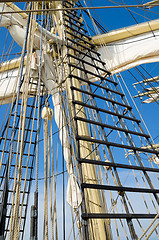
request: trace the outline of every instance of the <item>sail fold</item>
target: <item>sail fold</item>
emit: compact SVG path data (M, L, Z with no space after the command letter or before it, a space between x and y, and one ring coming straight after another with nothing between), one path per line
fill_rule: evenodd
M159 19L131 26L108 32L108 33L96 36L92 38L93 43L98 46L98 50L102 55L102 59L105 61L107 68L112 74L124 71L139 65L147 63L158 62L159 58Z
M129 38L110 43L106 44L105 46L101 46L98 50L101 54L102 59L106 62L107 70L111 72L112 74L121 72L137 66L143 64L147 63L158 62L159 60L159 30L158 30L150 32L139 35L130 37Z
M11 14L4 14L1 16L0 23L0 27L4 27L7 28L11 35L14 40L15 41L16 41L18 45L22 47L25 39L26 33L27 19L28 15L23 13L13 13L15 14L9 13ZM34 36L34 49L40 49L41 28L41 27L37 22L36 24L36 30ZM52 40L53 42L57 42L60 44L62 44L62 39L58 36L50 32L43 28L42 29L44 38L45 36L47 40ZM7 12L7 11L11 12L15 10L18 11L22 10L20 9L13 3L9 3L3 4L5 3L0 3L0 11L3 12ZM32 21L34 21L33 18Z
M52 96L53 106L54 104L54 109L55 121L58 127L59 131L59 135L61 142L63 145L63 152L66 164L66 167L69 174L69 176L67 188L67 201L72 208L77 209L80 205L82 201L82 198L77 179L74 173L73 167L73 163L71 159L71 153L69 139L66 122L64 117L64 113L60 102L60 95L58 92Z

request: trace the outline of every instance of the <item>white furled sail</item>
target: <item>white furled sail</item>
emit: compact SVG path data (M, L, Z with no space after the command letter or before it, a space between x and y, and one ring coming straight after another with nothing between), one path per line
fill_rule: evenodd
M13 14L7 14L2 16L1 19L0 23L0 27L4 27L7 28L14 40L15 41L16 41L18 45L22 47L23 45L26 33L27 19L28 15L24 13L15 13L13 17ZM9 11L11 12L20 10L15 4L11 3L0 3L0 11L5 12ZM37 22L36 24L36 30L34 36L34 49L40 49L40 35L41 27ZM46 35L47 40L59 41L57 42L59 43L63 42L62 41L58 36L50 32L45 29L43 29L43 34Z
M138 95L134 96L136 99L136 97L140 97L141 101L142 99L143 98L141 97L146 96L150 98L143 100L143 103L150 103L157 102L159 99L159 94L158 96L159 90L159 89L157 85L159 81L159 76L154 76L156 77L150 77L152 78L141 80L143 81L138 81L132 85L136 88L137 91L136 85L137 86L141 86L143 87L143 91L138 91ZM148 88L145 88L145 86L147 86L148 85L152 87ZM151 85L154 83L156 83L156 85ZM144 85L144 88L143 86Z
M145 7L152 8L159 5L159 1L157 0L154 0L150 1L144 4Z
M143 101L143 103L151 103L155 102L159 100L159 98L158 94L150 94L151 97ZM147 95L149 95L148 93Z
M74 173L73 168L73 163L71 159L70 144L68 140L69 138L66 122L64 117L64 113L61 104L60 99L60 95L58 92L52 96L53 106L54 104L55 121L60 131L60 135L59 135L61 142L62 144L63 142L63 151L67 169L69 174L69 176L67 188L67 201L72 208L77 209L80 205L82 201L82 197L81 194L77 181L77 179Z
M156 21L151 21L146 23L140 24L126 28L123 28L118 30L112 31L106 34L100 35L93 38L93 42L97 45L100 45L98 50L101 54L102 59L106 62L107 68L112 74L124 71L139 65L147 63L158 62L159 60L159 20L154 20Z
M6 63L1 65L0 78L0 94L1 104L6 104L11 102L12 100L13 94L16 89L15 90L15 86L17 78L18 72L18 68L14 68L16 66L17 62L17 60L11 60L13 61L8 61L7 65ZM12 64L14 66L13 69L11 67ZM25 69L24 70L25 72Z
M143 93L138 94L139 97L147 96L150 97L142 102L144 103L151 103L155 102L159 100L159 94L158 96L159 91L159 87L154 87L156 88L152 87L154 88L147 88L145 92Z

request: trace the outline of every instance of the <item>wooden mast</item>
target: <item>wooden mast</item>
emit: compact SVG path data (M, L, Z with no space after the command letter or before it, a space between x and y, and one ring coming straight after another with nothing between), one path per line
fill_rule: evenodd
M98 220L92 220L87 222L83 222L84 227L88 228L89 234L91 236L87 236L87 230L85 231L84 238L87 239L93 239L98 240L107 239L111 239L110 222L102 219ZM94 213L93 212L101 213L104 211L106 214L107 210L106 205L103 204L101 195L100 190L87 189L85 192L86 212ZM69 101L70 110L70 114L73 119L74 113L72 100L83 101L81 92L75 93L73 98L71 88L71 82L69 76L69 67L66 62L64 66L65 70L66 86L67 98ZM82 179L86 180L89 179L89 183L98 183L98 180L96 171L95 166L89 164L82 166ZM58 32L59 36L65 41L64 25L62 13L57 11L55 13ZM80 147L80 157L85 158L88 154L90 159L94 158L93 157L92 150L93 150L91 144L87 143L81 142ZM88 137L89 133L87 123L81 121L78 125L78 130L80 135ZM74 78L72 83L74 87L80 88L80 81ZM62 8L62 2L61 1L57 2L54 2L54 8ZM63 56L67 55L67 48L64 44L63 49ZM86 118L84 111L82 110L79 115L81 117ZM74 70L73 74L79 76L78 70ZM71 63L76 64L74 59L71 57ZM72 126L74 127L73 131L75 135L75 121ZM76 111L77 113L80 108L81 107L77 108ZM77 1L70 1L71 3L75 3ZM74 51L70 54L74 55Z

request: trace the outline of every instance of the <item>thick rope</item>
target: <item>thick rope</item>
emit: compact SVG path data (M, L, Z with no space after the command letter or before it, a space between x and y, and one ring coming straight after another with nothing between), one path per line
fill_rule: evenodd
M49 187L50 203L50 210L51 226L51 240L53 240L54 236L53 221L53 215L52 200L52 191L51 176L51 159L50 152L50 148L49 135L47 141L48 139L48 159L49 175Z
M44 119L44 168L45 176L44 193L44 224L43 222L44 226L43 239L46 240L44 239L48 240L48 205L47 201L48 199L47 195L48 197L47 184L47 160L48 160L47 156L48 152L47 150L48 144L47 145L48 139L48 119Z
M50 121L51 137L51 154L52 164L52 168L53 184L53 192L54 200L53 211L51 219L52 217L53 221L55 217L55 239L58 240L58 236L57 225L57 218L56 203L56 184L55 179L54 166L54 162L53 147L53 140L52 135L53 137L52 130L52 121Z

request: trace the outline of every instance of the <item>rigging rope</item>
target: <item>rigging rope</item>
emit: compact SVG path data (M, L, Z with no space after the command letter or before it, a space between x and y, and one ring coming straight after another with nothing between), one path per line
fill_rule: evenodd
M86 10L90 9L88 10L95 9L110 9L127 8L137 8L150 9L142 4L139 5L130 5L122 6L124 5L112 6L105 6L89 7L77 7L61 8L56 9L52 8L48 9L43 9L42 13L43 12L55 12L59 11L72 10ZM23 10L17 11L17 10L13 12L15 13L23 13L36 12L38 13L42 11L40 10ZM2 12L2 10L0 13L1 15L13 13L10 11Z
M18 168L18 173L16 187L15 207L14 211L14 215L13 234L13 239L18 239L19 237L19 232L21 224L21 216L19 220L20 201L21 183L22 173L23 161L24 145L25 137L25 133L26 129L25 128L26 124L27 104L28 100L29 82L30 77L31 61L32 55L33 43L32 30L33 32L32 24L30 24L28 37L27 48L28 51L27 58L26 72L24 80L23 88L22 101L22 106L21 104L22 110L20 114L22 119L22 125L20 125L19 132L21 134L20 145L20 152ZM35 23L34 25L34 31L35 29ZM18 154L19 150L18 152L17 150L17 156ZM21 209L22 211L22 207L21 205Z

